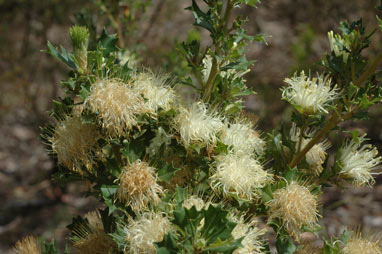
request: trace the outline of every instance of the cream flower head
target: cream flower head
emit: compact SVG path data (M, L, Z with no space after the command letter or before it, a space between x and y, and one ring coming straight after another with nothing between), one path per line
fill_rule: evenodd
M126 84L121 81L112 79L106 79L104 80L100 80L93 84L91 88L90 95L86 98L85 103L90 109L90 110L98 115L101 121L103 127L109 135L113 137L126 136L133 126L137 126L137 121L136 116L142 113L144 106L142 97L132 89L130 85Z
M260 163L249 155L226 154L222 155L218 155L215 159L215 164L216 169L214 173L211 177L211 182L212 188L218 191L222 191L224 195L235 194L244 199L251 200L258 195L257 190L263 187L272 180L272 175L265 171Z
M124 167L120 176L119 182L119 187L117 193L118 199L130 206L135 211L140 211L147 207L149 202L158 203L160 199L159 197L163 192L162 187L158 185L157 180L157 176L155 172L155 169L149 166L148 163L137 160L128 167Z
M134 85L133 90L143 95L146 100L144 103L144 108L145 112L149 113L154 114L161 108L166 111L170 110L176 100L176 96L175 92L168 83L169 76L165 74L160 75L158 74L156 75L150 72L144 72L142 73L136 74L133 78Z
M265 145L265 141L260 138L258 133L254 130L252 125L249 121L247 122L241 121L243 122L238 122L229 124L229 127L227 123L224 128L220 137L222 142L227 145L228 145L231 152L236 153L241 155L244 154L252 155L254 152L257 156L261 156L263 153Z
M287 78L283 81L289 85L282 89L282 99L286 100L292 104L297 110L303 113L308 114L328 113L327 109L326 109L329 104L338 97L337 89L336 86L332 87L331 79L321 76L312 79L304 74L303 70L298 77L296 74L291 78Z
M372 185L374 181L371 171L382 162L382 157L378 155L378 149L369 144L361 145L361 143L365 140L363 137L359 137L359 142L352 140L344 145L340 150L339 162L342 168L340 174L344 176L352 179L354 184L358 186L365 185Z
M60 122L58 122L53 135L50 139L52 145L52 149L57 155L58 163L73 171L83 174L82 167L83 165L91 172L96 154L98 151L97 140L101 137L95 125L88 123L83 123L83 122L80 116L76 114L72 116L66 116L64 120Z
M187 147L191 144L195 143L197 144L210 145L216 143L217 139L217 134L221 131L224 126L221 118L217 114L212 112L208 112L207 105L202 102L197 102L192 104L188 109L181 107L178 114L175 118L175 129L179 132L182 143Z
M308 188L295 182L287 183L287 186L281 189L276 190L273 194L273 199L266 203L270 207L269 212L269 221L270 221L276 218L280 219L287 232L298 240L302 226L315 226L319 217L317 208L318 204L317 196L313 195Z
M135 220L129 220L129 224L127 228L127 232L126 236L127 244L124 251L127 254L134 254L138 253L147 254L156 254L156 249L153 243L162 241L164 236L169 232L171 228L171 224L167 217L160 213L148 212L137 216L139 217Z

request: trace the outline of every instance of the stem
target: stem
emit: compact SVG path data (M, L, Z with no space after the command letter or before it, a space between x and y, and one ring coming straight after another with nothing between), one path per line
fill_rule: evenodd
M382 61L382 52L380 52L377 56L373 62L367 69L359 78L355 83L355 85L359 87L374 73L378 66Z
M218 73L219 69L218 63L215 57L213 59L211 70L207 81L204 87L203 97L202 98L204 102L208 102L210 98L213 88L215 79ZM220 27L223 32L223 33L227 33L227 28L231 13L232 9L234 5L232 1L231 0L227 0L227 4L223 17L220 19L221 23ZM221 49L219 45L217 45L215 49L216 54L221 54Z

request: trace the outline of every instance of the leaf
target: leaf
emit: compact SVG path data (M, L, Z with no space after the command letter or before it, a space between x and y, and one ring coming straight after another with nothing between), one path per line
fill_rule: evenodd
M256 7L256 4L260 3L260 0L239 0L239 3L245 4L253 7Z
M47 254L58 254L58 252L55 246L54 240L53 240L49 242L45 241L43 241L42 246L42 253Z
M60 46L61 48L61 53L59 49L55 47L48 41L47 46L48 44L48 49L44 51L53 56L57 59L63 62L73 69L77 70L78 68L78 66L74 57L72 54L68 53L64 47Z
M98 40L98 44L102 50L104 56L108 56L110 53L119 51L119 49L117 46L117 44L118 38L116 34L108 34L105 28L104 28L102 33L99 39Z
M211 18L208 14L201 11L195 0L192 0L192 6L185 9L192 11L195 19L195 21L194 25L202 27L206 29L213 34L216 32L212 24L212 22Z
M117 192L118 188L118 185L107 185L103 184L100 189L101 191L102 196L105 198L110 198L114 196Z
M165 166L158 170L158 176L161 181L168 183L170 183L171 178L175 175L176 172L180 170L180 168L178 168L172 167L174 166L170 164L166 164Z
M278 237L280 238L277 238L276 245L277 253L280 254L294 254L296 249L297 249L295 245L293 243L291 239L282 237Z

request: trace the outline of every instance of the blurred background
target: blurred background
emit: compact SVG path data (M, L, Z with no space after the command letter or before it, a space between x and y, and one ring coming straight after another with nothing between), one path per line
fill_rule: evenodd
M88 25L93 33L101 31L104 26L110 31L121 35L120 45L135 53L140 63L151 68L181 74L186 71L185 63L175 50L177 42L197 38L209 43L208 36L192 26L193 20L192 14L183 9L190 5L191 0L75 0L0 0L0 234L0 253L12 253L11 248L17 240L26 235L39 235L46 239L53 238L62 250L68 241L65 226L69 224L73 216L81 215L99 206L95 199L83 197L82 192L87 188L78 184L59 186L50 180L50 176L56 170L54 161L48 157L44 147L39 138L39 127L49 123L48 111L52 106L51 100L63 95L59 81L65 79L68 70L65 66L41 51L46 48L47 41L71 49L68 30L72 24L79 23ZM251 73L246 76L247 83L259 94L245 98L247 109L259 116L258 129L267 132L278 126L281 120L288 118L292 109L280 99L280 91L284 78L293 74L296 70L319 71L321 59L329 49L327 32L331 30L338 32L337 28L340 21L354 21L361 17L370 31L377 26L375 15L381 13L375 8L381 2L360 0L264 0L257 8L242 8L235 11L250 18L246 26L250 34L262 33L267 35L267 44L253 44L249 46L247 58L256 61ZM351 188L345 192L333 187L326 189L322 199L323 221L328 235L337 235L342 231L343 225L352 226L361 225L365 231L382 232L382 175L378 175L373 188ZM348 128L366 130L370 139L382 152L382 105L371 108L369 120L346 123ZM372 57L377 50L382 50L381 33L377 33L367 54Z

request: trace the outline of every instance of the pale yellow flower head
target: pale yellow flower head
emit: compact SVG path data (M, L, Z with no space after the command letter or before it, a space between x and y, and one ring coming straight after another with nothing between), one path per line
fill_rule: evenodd
M341 49L338 44L344 45L347 49L350 49L351 44L350 46L349 42L345 41L339 34L334 34L333 31L329 31L331 32L328 32L328 37L331 51L333 51L337 57L342 56L343 58L343 62L346 63L350 53L345 50L346 49Z
M144 111L148 113L155 114L160 108L166 111L170 110L174 104L176 100L176 95L174 90L170 87L169 82L169 76L165 74L154 74L150 72L145 72L137 74L133 77L133 90L143 95L146 100L144 103Z
M85 104L89 107L91 111L97 114L101 121L103 127L109 135L113 137L126 136L133 126L137 126L137 121L136 117L143 112L143 98L137 92L132 89L131 85L122 82L118 80L110 79L103 80L100 80L92 85L90 94L86 99Z
M126 231L126 238L127 244L125 247L124 253L129 254L156 254L156 249L153 243L162 241L164 236L171 230L171 224L167 217L160 213L148 212L137 216L139 217L134 220L129 220L129 224Z
M196 210L199 211L205 208L206 204L203 199L200 198L196 196L191 196L183 201L182 206L183 208L190 209L194 206L195 206Z
M211 177L211 182L212 188L218 191L222 191L224 195L235 194L244 199L251 200L258 196L258 189L263 187L272 180L272 175L265 171L260 163L252 157L248 155L225 154L227 155L220 155L216 157L214 165L216 169L214 173Z
M222 132L221 136L221 140L224 144L228 145L231 152L242 155L243 154L254 155L258 156L262 155L265 147L265 142L260 138L258 133L253 129L252 125L249 121L245 122L243 121L241 122L233 123L226 125Z
M283 225L289 234L293 236L297 239L299 239L299 235L303 226L308 226L312 227L316 225L319 216L317 208L318 204L317 196L313 195L308 188L295 182L291 182L284 188L276 190L273 194L273 199L266 203L270 207L269 212L269 221L270 221L276 218L280 219Z
M319 143L317 143L306 153L305 157L307 162L311 168L310 168L314 173L317 177L323 170L322 164L325 162L327 155L326 150L330 148L331 144L327 139L325 139ZM293 124L290 132L291 140L296 143L295 148L297 152L300 145L300 151L310 142L315 133L314 131L306 131L302 134L299 128L298 129L294 123Z
M360 233L358 233L352 232L350 237L347 243L343 245L342 252L340 253L345 254L382 254L382 242L381 237L365 237Z
M303 70L298 77L296 73L292 78L287 78L283 81L289 85L282 89L282 99L286 100L292 104L299 112L306 114L311 114L328 113L327 108L334 99L338 98L337 88L331 84L331 79L321 76L316 77L318 78L311 78L305 75Z
M377 148L373 147L369 144L361 145L365 138L361 137L358 142L352 140L344 145L340 150L339 163L341 164L342 168L340 172L341 175L347 178L351 178L353 182L356 186L367 185L372 185L374 181L371 171L375 169L382 161L382 157L378 156L378 152Z
M241 242L242 247L238 248L234 250L233 254L265 254L265 249L261 241L260 237L266 233L266 229L261 229L257 227L257 222L256 218L252 218L249 222L245 223L243 217L238 218L232 217L230 219L237 223L237 224L233 230L232 235L234 239L238 239L243 238Z
M41 254L41 247L39 242L38 239L32 236L27 236L15 243L14 251L18 254Z
M159 197L163 192L162 187L158 185L157 180L157 176L154 168L149 166L148 163L137 160L128 167L124 167L120 176L119 181L119 187L117 193L117 198L126 204L126 205L130 206L135 211L140 211L146 208L150 202L155 203L159 202L160 198Z
M217 135L222 129L224 125L220 116L213 112L209 112L206 104L202 102L197 102L192 104L188 109L181 107L178 114L175 118L175 129L179 132L182 143L187 147L191 144L195 143L197 144L210 145L216 143L217 139Z
M58 163L73 171L83 173L82 166L85 166L91 172L94 165L94 160L99 148L96 141L101 137L95 125L88 123L84 123L79 115L75 115L73 116L68 116L62 121L58 122L53 135L50 139L52 145L52 149L57 155Z

